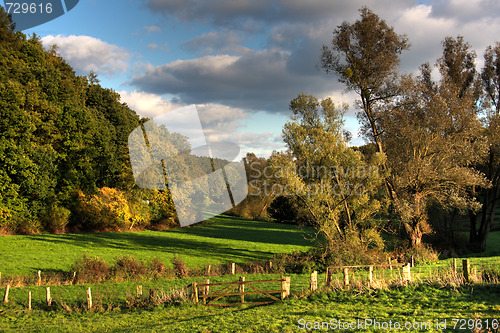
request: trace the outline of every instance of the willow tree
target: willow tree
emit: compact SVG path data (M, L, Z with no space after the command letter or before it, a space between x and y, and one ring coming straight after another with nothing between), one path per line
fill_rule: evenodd
M399 35L383 20L369 9L364 7L360 9L361 19L352 24L345 22L334 30L330 49L327 45L323 46L321 58L321 67L328 73L338 74L340 82L345 84L348 90L356 92L360 99L360 106L362 110L361 117L369 128L368 135L371 140L376 143L379 153L384 151L380 135L379 119L376 106L380 103L392 98L396 95L394 80L397 76L397 71L399 64L399 56L402 51L409 48L408 40L405 35Z
M485 131L485 135L488 141L488 152L485 159L479 164L478 168L484 173L491 183L491 187L479 188L476 194L481 200L482 206L480 211L471 211L469 215L470 217L470 243L477 250L484 251L486 247L486 243L490 229L496 214L496 208L500 199L500 43L497 42L495 46L488 47L484 56L485 62L481 74L481 80L483 84L483 97L482 104L484 113Z
M384 130L383 141L386 147L388 165L391 169L395 189L398 195L396 206L407 234L413 246L418 248L421 244L423 235L431 233L432 229L428 221L428 208L432 205L437 205L444 209L458 209L464 212L478 209L481 204L470 194L470 189L476 186L488 186L488 180L474 167L483 157L487 148L482 132L481 123L478 117L478 88L474 62L474 54L462 38L447 38L443 43L443 55L437 63L441 76L440 82L432 82L430 74L431 67L427 64L423 66L421 76L417 79L410 76L403 78L400 85L404 93L384 115L383 124Z
M293 195L301 202L301 206L315 219L318 232L325 241L326 252L339 242L350 242L354 239L360 242L382 242L370 223L372 215L380 209L380 202L370 196L381 182L377 167L380 163L368 164L361 154L348 146L342 130L343 121L342 116L346 108L336 108L332 100L328 98L321 101L312 96L302 94L290 102L290 108L293 113L291 120L284 125L283 138L289 149L292 159L283 154L271 156L270 164L274 166L276 175L281 179L285 195Z

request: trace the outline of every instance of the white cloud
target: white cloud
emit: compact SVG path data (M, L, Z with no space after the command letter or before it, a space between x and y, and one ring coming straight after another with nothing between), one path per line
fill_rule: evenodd
M80 74L88 74L91 70L99 74L110 75L117 73L126 71L129 65L130 54L127 51L115 45L110 44L96 38L88 36L78 36L72 35L68 36L60 35L55 36L49 35L41 38L42 44L46 47L53 45L58 45L58 51L65 60Z
M172 100L173 99L167 99L155 94L140 92L135 90L131 92L124 91L120 91L121 101L127 103L128 106L138 114L143 117L152 118L164 113L177 109L186 105Z
M247 113L241 109L219 104L198 104L196 107L206 136L208 141L229 141L238 143L234 138L235 133L242 125L241 121L247 118ZM186 104L154 94L141 92L135 90L131 92L123 91L119 92L121 97L121 101L127 103L128 106L142 116L150 119L186 106Z

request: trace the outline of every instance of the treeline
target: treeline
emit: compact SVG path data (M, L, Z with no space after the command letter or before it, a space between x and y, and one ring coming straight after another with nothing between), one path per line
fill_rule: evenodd
M425 243L432 239L442 249L464 248L464 235L469 232L468 247L476 251L484 251L500 199L500 46L498 42L484 51L484 68L477 70L476 53L461 36L444 38L442 55L434 64L424 63L416 75L400 74L398 67L400 54L411 47L406 35L398 34L372 11L365 7L360 10L360 19L353 23L345 22L334 30L332 41L321 50L321 67L358 95L358 118L362 126L361 133L369 143L362 147L349 147L350 134L343 131L343 115L348 108L335 106L331 99L318 100L315 96L301 94L289 104L293 116L283 129L283 137L289 151L283 153L275 153L268 160L248 154L248 174L251 179L250 196L238 211L248 217L268 214L285 221L296 220L315 225L324 242L325 254L339 252L345 245L355 252L384 247L379 232L391 230L401 238L410 250L426 249ZM464 219L468 222L464 230Z
M125 104L120 102L120 95L112 90L101 87L95 75L91 73L88 77L77 76L74 71L57 53L56 46L46 52L36 34L28 39L22 32L14 32L11 18L0 7L0 230L4 233L28 233L44 231L57 232L99 230L118 230L142 227L164 228L175 224L175 212L169 191L142 191L135 186L130 164L127 143L128 134L143 121Z

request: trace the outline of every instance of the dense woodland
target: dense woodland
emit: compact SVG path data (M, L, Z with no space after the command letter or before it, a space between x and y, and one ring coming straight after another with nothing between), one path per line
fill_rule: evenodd
M321 67L358 95L358 114L367 146L355 147L348 145L351 135L343 130L343 116L348 107L336 105L331 99L320 100L311 95L301 94L289 103L292 116L282 131L288 151L274 153L267 159L248 154L246 160L250 196L230 213L249 218L272 217L279 221L312 225L316 227L324 253L338 252L340 247L364 251L384 248L383 233L397 233L408 248L421 249L427 240L439 240L445 247L484 250L500 195L500 47L498 43L485 51L483 70L476 71L476 54L462 37L446 37L443 42L443 55L432 64L423 64L418 75L404 75L398 72L399 55L411 47L405 35L399 35L372 11L363 7L358 21L341 25L334 30L332 41L321 50ZM12 21L0 7L0 228L3 233L17 233L122 230L146 228L161 229L176 226L175 208L168 190L143 190L135 185L130 165L127 141L132 130L146 122L120 100L119 94L100 85L96 75L80 76L58 55L56 46L46 51L36 35L29 37L14 31ZM304 167L336 171L304 175L297 171ZM471 236L465 244L459 240L465 219ZM332 194L329 190L357 186L364 191L342 191ZM432 69L437 67L439 79L433 80Z
M122 102L118 93L100 86L97 77L92 73L87 77L77 76L74 71L57 53L57 47L45 52L37 36L27 37L21 32L13 33L13 25L4 10L0 9L0 227L4 233L29 233L47 230L53 232L97 230L117 230L135 227L169 225L175 223L173 207L169 194L164 191L143 192L135 187L128 155L127 139L130 132L140 124L140 117Z

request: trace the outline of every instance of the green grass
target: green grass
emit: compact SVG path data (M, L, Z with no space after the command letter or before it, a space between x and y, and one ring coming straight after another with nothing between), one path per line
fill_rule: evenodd
M430 286L425 284L387 290L372 290L360 293L356 290L315 293L306 298L297 299L293 298L266 306L242 306L227 308L217 308L188 304L173 306L162 306L150 309L132 310L116 308L106 311L73 310L73 312L36 310L11 310L0 314L0 325L2 331L79 332L263 332L299 332L299 320L310 322L329 322L333 320L348 322L368 319L404 323L430 323L430 329L411 330L417 332L471 332L471 330L453 330L452 318L469 319L474 317L476 313L482 318L500 318L500 285L485 285L467 286L455 288ZM436 321L448 318L446 330L436 330ZM362 331L371 332L382 332L371 328ZM397 330L382 330L392 332Z
M146 299L150 287L168 291L186 288L192 281L203 282L205 277L134 282L50 286L55 308L50 310L44 304L45 286L11 287L9 304L0 304L0 331L85 332L306 332L298 328L300 318L310 322L337 320L348 321L370 318L380 321L417 322L431 322L431 329L413 330L423 332L471 332L471 330L453 330L449 318L473 318L476 313L485 318L500 318L500 285L479 285L448 287L444 284L428 283L429 278L449 271L452 259L426 265L419 265L412 269L412 275L416 283L406 287L360 291L356 289L314 293L305 298L309 284L309 274L285 274L291 277L291 299L266 306L242 306L227 308L206 307L189 304L161 306L147 309L129 309L126 302L135 292L137 284L142 284ZM69 270L74 261L84 254L102 257L110 264L118 256L131 255L143 261L155 257L167 263L177 254L192 268L231 261L238 263L271 258L275 253L309 250L312 229L301 229L291 225L255 221L219 216L204 224L187 228L158 232L153 231L56 235L4 236L0 245L0 270L3 276L33 274L37 270ZM490 257L469 256L470 262L480 270L500 267L500 232L490 233L487 250ZM400 276L400 269L388 270L375 270L375 279L397 280ZM85 311L85 290L91 286L95 303L100 310ZM367 269L357 269L351 276L351 284L367 280ZM210 277L211 283L236 281L238 276L227 275ZM246 274L246 281L278 278L277 274L257 275ZM447 330L436 330L436 319L448 318ZM32 311L26 311L28 290L32 292ZM276 289L279 283L259 286L264 289ZM339 271L333 276L336 284L343 280ZM319 285L325 282L325 274L318 274ZM260 300L257 296L247 296L247 301ZM63 309L62 302L71 308L71 313ZM372 328L364 332L375 332ZM0 297L4 289L0 287Z
M143 261L156 257L169 265L174 255L178 254L186 263L188 267L202 267L207 264L225 263L229 261L237 263L268 259L276 253L286 253L296 251L306 251L313 246L311 239L312 228L299 228L293 225L246 220L224 216L218 216L203 224L194 227L162 231L118 232L56 235L46 234L15 236L2 236L0 244L0 271L3 276L28 275L40 270L68 271L73 263L84 254L101 257L111 264L117 256L131 255Z

